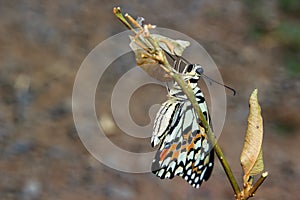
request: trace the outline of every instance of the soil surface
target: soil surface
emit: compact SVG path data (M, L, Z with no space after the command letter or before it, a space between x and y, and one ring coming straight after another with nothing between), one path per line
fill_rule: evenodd
M235 97L227 90L227 108L225 124L219 142L240 184L242 179L242 171L239 160L247 123L248 107L248 99L252 91L257 88L264 121L264 132L263 151L265 170L269 172L269 176L257 192L254 199L299 199L300 173L299 145L300 141L300 25L299 21L300 5L296 0L246 1L199 0L175 1L171 2L155 0L151 1L108 1L104 0L24 1L10 0L12 1L0 1L0 188L0 199L19 199L23 200L46 199L78 200L87 199L157 199L198 199L234 199L233 192L219 161L215 159L215 167L211 178L198 189L193 188L179 177L169 180L161 180L151 173L127 173L108 167L93 157L83 144L75 127L72 112L72 93L76 74L87 55L100 43L110 37L126 29L112 13L112 7L119 6L134 17L143 16L147 23L178 31L187 35L199 42L210 55L218 67L225 84L234 88L238 92ZM95 98L95 110L100 123L107 136L113 144L124 150L137 153L153 151L150 144L151 128L144 132L147 138L136 138L127 134L112 116L111 101L114 87L125 72L135 66L134 54L129 53L111 63L98 83ZM118 112L130 112L133 121L141 126L149 125L157 107L151 105L162 103L166 98L166 89L158 85L146 85L137 89L126 104L126 99L117 99L125 104ZM115 163L122 166L136 165L124 157ZM114 159L112 152L102 146L102 150L109 158ZM104 69L101 60L93 64L95 68ZM83 86L89 83L89 78L79 83ZM114 53L119 50L107 48L107 52ZM82 99L88 98L82 93ZM125 96L128 92L123 90Z

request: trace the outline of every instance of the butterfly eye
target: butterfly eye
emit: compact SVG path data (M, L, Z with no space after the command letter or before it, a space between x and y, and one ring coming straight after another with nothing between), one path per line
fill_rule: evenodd
M200 67L196 69L196 73L200 75L203 74L204 71L202 67Z

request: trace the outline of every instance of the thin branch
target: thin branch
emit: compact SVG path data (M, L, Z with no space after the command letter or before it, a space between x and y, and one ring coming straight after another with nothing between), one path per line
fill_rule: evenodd
M236 180L228 163L222 151L220 146L219 146L215 137L203 114L199 105L196 100L193 92L189 85L182 79L181 75L174 73L169 73L174 79L182 89L190 101L197 114L205 129L207 133L209 141L213 144L214 144L214 150L216 153L223 167L232 187L234 191L236 196L239 196L240 192L240 189ZM168 70L169 68L170 70L170 66L166 66Z
M136 31L134 29L127 21L124 17L121 11L120 7L114 7L113 10L113 12L118 19L130 30L134 32L136 35Z
M260 177L249 191L249 197L255 196L254 195L257 190L261 185L267 177L268 176L268 172L263 172L265 173L262 173L261 177Z
M241 191L234 176L228 163L222 151L215 138L214 134L211 129L202 112L200 107L195 98L195 96L190 86L185 82L180 74L176 73L173 72L173 68L172 67L168 62L163 51L159 51L159 46L156 41L153 40L150 35L150 37L144 38L144 39L149 41L154 47L155 51L151 55L153 59L158 61L162 66L163 64L165 70L178 84L186 95L187 97L190 101L199 118L207 133L209 141L214 145L214 150L216 153L223 167L232 187L234 191L236 197L240 196ZM129 24L123 16L121 18L119 13L121 13L120 8L114 8L114 12L117 17L131 30L133 30L135 34L138 34L134 30ZM115 10L117 11L119 12L115 12Z

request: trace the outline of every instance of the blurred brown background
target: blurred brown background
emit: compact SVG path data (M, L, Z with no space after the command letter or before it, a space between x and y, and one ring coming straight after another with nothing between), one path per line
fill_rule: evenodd
M225 127L220 142L236 176L241 180L242 175L239 158L245 132L248 109L248 97L254 88L259 88L259 98L264 119L264 150L265 170L269 171L269 177L258 191L255 199L299 199L300 173L299 147L300 137L300 102L300 2L296 0L260 0L228 1L216 0L158 1L110 1L90 0L36 1L0 0L0 185L0 199L20 199L24 200L39 199L183 199L233 199L233 192L217 159L212 177L198 189L194 189L180 178L162 181L151 174L132 174L119 172L102 165L89 154L79 139L72 119L71 100L73 81L81 63L88 53L101 41L126 29L112 13L112 8L118 5L134 16L142 16L153 24L185 33L201 43L217 64L227 85L234 87L238 91L238 96L227 95L228 109ZM162 88L156 88L163 93L154 100L154 95L146 96L154 89L145 87L139 92L132 106L133 118L144 124L148 122L148 109L150 104L162 102L165 95ZM116 128L111 137L114 142L123 148L130 150L151 149L149 140L141 140L137 142L131 138L123 138L123 133ZM107 89L98 89L101 95L97 97L98 117L109 116L109 94L113 82L105 81ZM126 62L119 62L119 75L126 67ZM134 59L132 55L127 60L132 63Z

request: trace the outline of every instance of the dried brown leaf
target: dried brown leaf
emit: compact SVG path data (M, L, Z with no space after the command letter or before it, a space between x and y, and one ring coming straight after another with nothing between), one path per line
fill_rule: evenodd
M131 41L130 46L133 51L134 51L137 65L139 66L152 77L158 80L163 81L167 81L172 80L172 77L168 75L168 73L164 71L164 70L157 61L152 58L146 53L144 49L143 49L134 42L132 36L130 36ZM191 44L187 41L179 40L175 40L156 34L150 34L150 36L154 41L158 43L159 47L164 50L173 55L181 56L186 47L187 47ZM140 39L144 39L141 36ZM144 44L147 44L146 40Z
M262 148L261 148L257 159L256 160L256 161L252 169L251 170L249 175L252 176L256 175L263 171L264 167L263 158Z
M134 52L135 53L136 61L137 65L141 67L148 75L158 80L163 81L163 82L172 80L172 77L162 68L158 62L159 61L154 60L147 55L143 50L139 49Z
M190 45L190 42L182 40L174 40L170 38L157 34L151 34L151 36L154 40L158 42L159 46L164 50L173 55L181 56L182 55L184 50Z
M248 182L249 177L257 174L261 172L264 168L262 154L263 127L263 120L261 114L261 109L257 97L257 88L252 93L249 100L250 111L249 111L247 131L243 148L240 159L241 163L244 173L244 183Z

